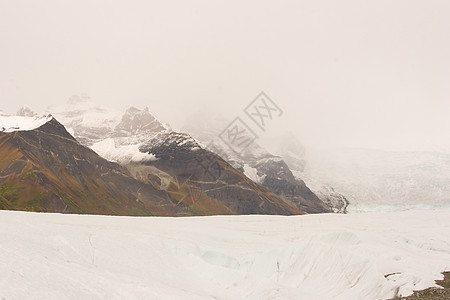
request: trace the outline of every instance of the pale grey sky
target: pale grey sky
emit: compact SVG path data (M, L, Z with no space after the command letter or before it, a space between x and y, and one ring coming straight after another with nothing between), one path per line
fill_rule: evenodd
M73 94L87 93L97 102L119 108L133 105L139 107L148 106L161 119L177 128L182 125L185 114L200 109L218 111L231 118L240 114L245 106L263 89L284 111L282 118L274 123L271 134L289 126L306 144L415 149L449 145L450 111L450 0L300 1L124 1L0 0L0 109L12 113L25 103L38 111L65 101Z

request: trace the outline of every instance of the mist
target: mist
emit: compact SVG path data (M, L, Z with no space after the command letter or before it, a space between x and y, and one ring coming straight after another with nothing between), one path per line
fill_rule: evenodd
M200 111L220 115L231 120L240 115L245 122L244 108L263 90L282 110L283 114L271 122L265 132L258 132L261 142L286 131L291 131L305 144L320 147L360 147L395 150L429 150L450 149L448 136L450 104L450 38L450 3L446 1L248 1L164 1L45 1L0 1L0 109L13 114L24 104L41 113L49 106L64 103L72 94L87 93L96 103L124 110L128 106L149 107L162 122L169 122L176 131L183 127L189 115Z

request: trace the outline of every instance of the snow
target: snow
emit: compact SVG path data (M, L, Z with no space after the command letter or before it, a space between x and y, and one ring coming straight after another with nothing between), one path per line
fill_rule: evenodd
M298 171L292 171L293 175L299 180L303 180L307 186L309 188L325 203L331 208L333 213L348 213L348 201L345 196L336 191L334 188L327 184L318 181L310 177L306 173Z
M418 207L450 207L450 153L428 152L396 151L387 151L364 149L336 149L316 149L308 152L306 171L307 177L316 179L316 181L328 183L338 192L346 196L350 203L349 211L362 211L393 210Z
M27 131L36 129L50 121L53 117L50 115L38 117L14 116L0 115L0 132L4 132L8 133L18 131Z
M450 271L450 210L415 210L402 212L309 215L289 217L275 216L227 216L182 218L86 216L0 211L0 234L2 238L0 245L0 299L265 299L384 299L393 297L397 290L403 295L411 294L412 290L434 286L434 279L442 279L441 271Z
M117 145L113 138L109 138L102 141L96 143L91 146L91 149L104 158L110 161L118 162L122 163L137 162L150 161L157 160L153 154L144 153L139 151L140 144L121 145Z
M143 161L154 160L154 156L140 152L138 148L150 140L156 135L161 132L169 132L169 130L153 116L147 107L142 110L132 107L124 111L117 110L99 105L92 101L88 95L73 95L68 102L57 107L49 107L47 110L53 114L82 145L89 147L108 160L120 163L139 162Z
M47 108L47 111L53 115L67 128L72 128L81 125L88 128L90 127L95 128L104 127L112 130L121 120L123 113L120 111L98 105L90 100L87 96L78 101L70 100L66 103L59 106Z
M258 173L257 169L252 167L247 164L244 164L243 168L244 170L244 174L253 181L259 184L261 184L266 176L265 174L260 176Z

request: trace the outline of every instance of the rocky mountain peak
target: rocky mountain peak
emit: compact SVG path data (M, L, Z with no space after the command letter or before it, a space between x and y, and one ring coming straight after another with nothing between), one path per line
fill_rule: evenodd
M142 110L134 107L129 107L126 111L122 117L121 122L115 127L116 136L126 136L135 135L143 133L156 133L167 130L166 129L163 124L152 115L147 107Z
M17 112L16 115L18 116L33 117L37 116L37 113L35 112L30 108L26 106L22 106Z
M149 141L145 144L140 147L139 151L146 153L150 153L158 157L162 155L170 155L174 153L195 151L202 148L200 144L193 138L188 134L184 133L170 132L162 132Z

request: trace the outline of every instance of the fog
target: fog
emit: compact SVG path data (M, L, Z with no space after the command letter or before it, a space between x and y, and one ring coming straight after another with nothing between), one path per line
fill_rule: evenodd
M73 94L85 93L100 104L122 109L132 105L141 108L148 106L158 118L178 129L183 126L187 115L199 111L223 115L231 120L237 116L250 123L243 111L262 90L279 106L283 113L271 121L266 131L257 132L261 139L268 140L282 131L291 130L303 143L314 146L361 147L384 149L421 150L449 149L450 107L450 2L446 1L219 1L49 1L0 1L0 109L12 113L25 104L39 112L48 106L63 103Z

